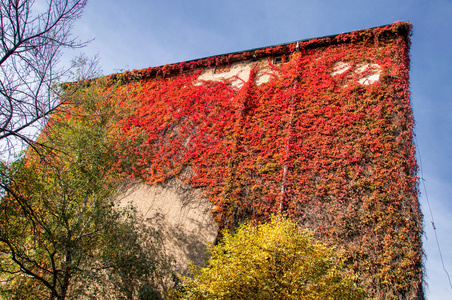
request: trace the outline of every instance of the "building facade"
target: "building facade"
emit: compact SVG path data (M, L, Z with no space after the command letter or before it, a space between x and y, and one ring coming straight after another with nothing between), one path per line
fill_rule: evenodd
M148 220L162 231L168 248L176 257L179 271L185 275L187 270L187 257L199 264L204 261L206 242L215 242L219 228L233 228L248 219L264 221L274 214L282 214L297 221L299 225L312 231L317 238L345 253L347 266L358 274L359 282L373 299L423 299L422 244L422 215L419 208L417 168L413 138L413 118L410 104L409 73L410 23L399 22L391 25L326 37L210 57L181 63L111 75L106 80L114 91L112 99L123 112L114 127L117 134L118 171L138 181L123 197L123 201L135 204Z

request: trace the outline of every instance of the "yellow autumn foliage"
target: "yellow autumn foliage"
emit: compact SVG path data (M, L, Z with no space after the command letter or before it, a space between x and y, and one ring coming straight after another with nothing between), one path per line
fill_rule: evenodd
M210 249L211 255L206 268L193 268L193 278L183 278L183 283L181 289L172 295L173 299L300 299L309 300L320 299L324 300L331 299L364 299L365 295L364 291L355 284L356 277L350 272L343 269L341 260L334 248L330 248L314 240L311 233L301 229L292 221L281 217L273 217L270 222L257 225L250 223L240 226L235 234L223 232L222 242Z

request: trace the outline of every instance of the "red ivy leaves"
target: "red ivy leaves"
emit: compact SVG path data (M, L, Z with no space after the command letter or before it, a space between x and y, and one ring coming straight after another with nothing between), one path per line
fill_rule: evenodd
M113 99L122 110L122 118L115 124L119 171L155 184L174 176L179 176L196 187L203 187L206 194L215 205L214 216L221 226L233 226L247 218L263 220L282 210L316 232L326 240L347 250L350 265L363 275L361 279L371 295L381 299L417 293L422 280L421 265L421 216L417 200L417 180L413 141L413 122L409 99L408 78L409 59L408 25L397 23L392 26L305 42L300 45L270 48L252 53L236 54L123 74L111 79L124 79L128 84L118 89L117 96ZM259 70L257 66L253 69L249 80L238 90L226 82L197 82L198 73L191 72L168 77L171 73L228 62L254 55L265 55L282 51L292 51L291 60L280 67L273 66L278 75L267 83L257 86L253 78ZM367 85L359 84L359 76L369 76L353 72L357 67L366 64L379 65L380 81ZM350 68L342 74L332 75L337 62L349 63Z

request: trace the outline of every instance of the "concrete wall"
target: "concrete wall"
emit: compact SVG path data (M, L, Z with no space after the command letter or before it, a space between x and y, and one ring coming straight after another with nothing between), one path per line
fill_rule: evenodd
M203 195L201 190L190 187L178 179L174 178L162 184L152 186L141 183L134 184L125 192L121 198L122 205L130 204L136 207L137 211L143 216L146 223L150 226L156 229L161 233L164 246L168 254L174 257L175 261L174 269L181 275L188 275L189 260L193 261L196 265L204 266L208 255L206 249L209 243L214 243L216 239L218 231L218 226L213 219L211 215L212 204Z

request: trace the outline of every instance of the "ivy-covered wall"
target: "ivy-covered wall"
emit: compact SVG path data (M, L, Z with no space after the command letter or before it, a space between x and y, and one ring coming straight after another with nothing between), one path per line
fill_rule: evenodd
M176 176L194 187L202 187L205 194L215 206L213 214L220 227L233 227L247 219L266 220L273 214L283 213L311 230L323 241L345 251L348 266L358 274L360 282L374 299L423 299L422 284L422 217L418 203L417 170L413 140L413 119L410 104L409 77L409 52L411 27L409 23L399 22L391 25L273 47L207 58L183 63L113 75L107 78L107 91L111 94L120 116L113 126L116 149L118 154L117 171L125 175L144 180L147 184L158 184ZM207 70L233 67L236 62L245 62L251 66L246 80L238 77L203 81L201 75ZM256 80L265 76L266 80Z

